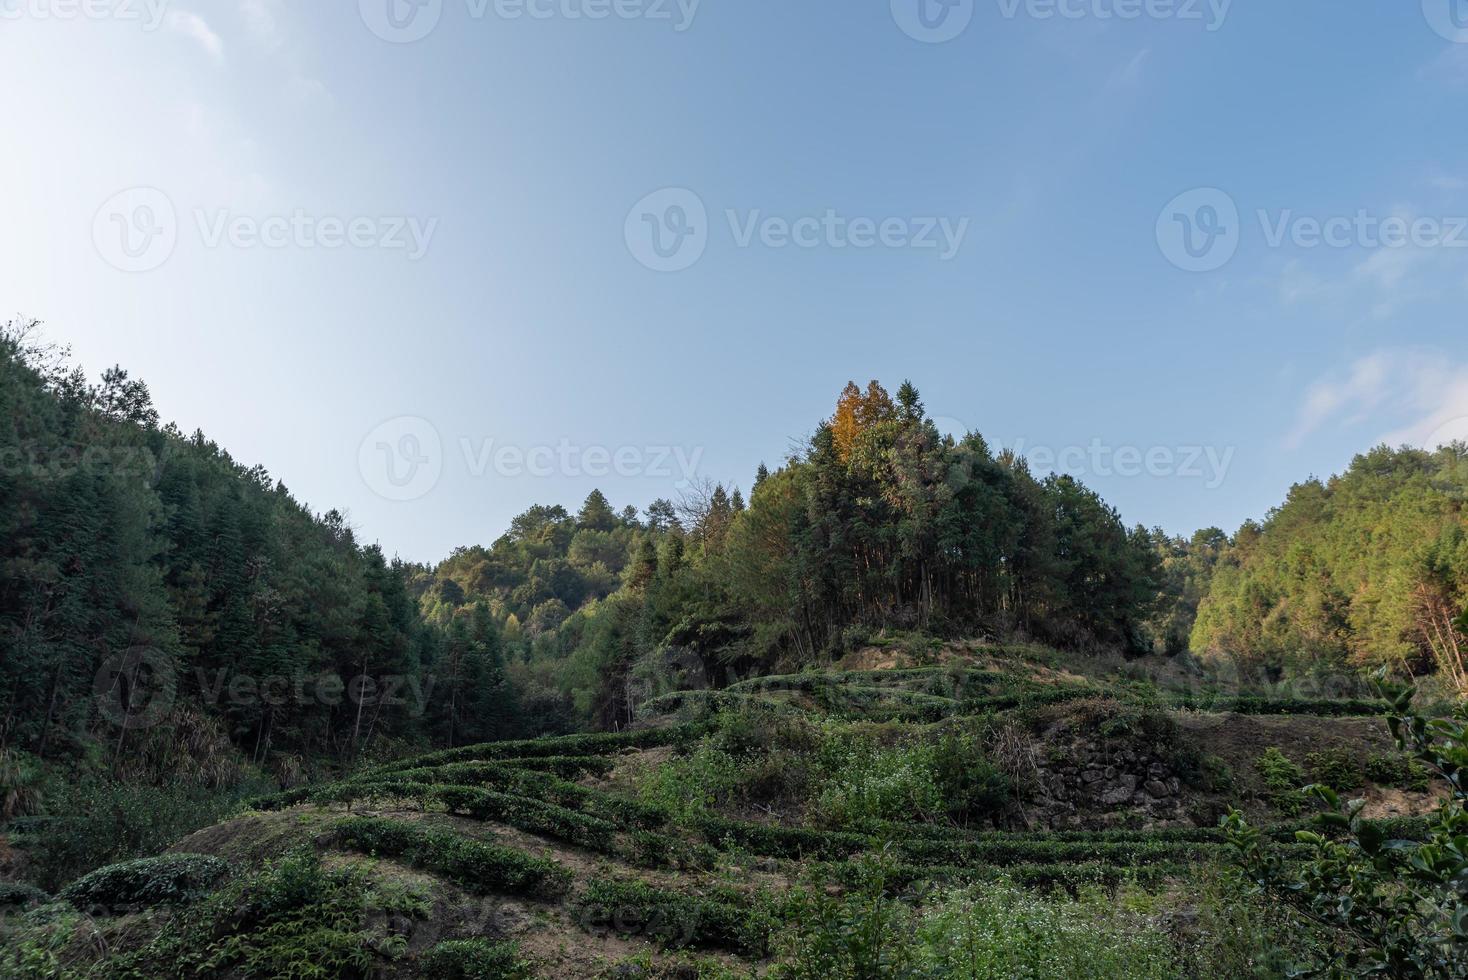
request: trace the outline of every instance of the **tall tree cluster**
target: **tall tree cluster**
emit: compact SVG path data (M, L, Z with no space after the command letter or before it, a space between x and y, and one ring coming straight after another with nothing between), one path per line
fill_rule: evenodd
M1431 451L1379 447L1356 458L1346 472L1327 481L1312 479L1292 487L1285 502L1261 523L1247 522L1222 550L1208 590L1199 607L1191 642L1194 651L1228 656L1275 671L1333 669L1389 665L1409 674L1441 672L1461 691L1468 691L1468 654L1462 633L1452 624L1468 603L1468 446L1458 443Z
M260 467L246 467L201 434L160 426L145 385L115 368L94 385L58 351L38 345L26 324L0 330L0 745L50 757L81 754L95 739L121 753L128 743L165 731L192 708L202 709L246 755L262 760L273 751L354 756L379 740L432 737L422 697L444 646L437 631L426 629L406 585L409 570L359 542L339 514L314 515Z
M1021 635L1069 646L1151 648L1163 565L1154 533L1124 526L1114 509L1070 476L1034 477L1020 458L993 454L977 433L957 440L939 434L910 383L893 398L875 381L864 390L850 384L805 448L773 472L761 465L747 504L740 490L716 484L694 485L677 502L657 501L640 521L628 514L606 532L623 553L598 563L621 578L616 589L583 587L591 567L572 558L575 543L588 534L586 514L608 512L597 494L575 519L560 509L528 511L492 550L459 553L436 572L459 580L472 567L465 594L488 594L496 609L516 620L549 601L570 612L521 640L518 674L528 687L562 687L574 715L588 713L607 726L628 722L651 677L693 673L714 686L751 672L818 662L887 627L953 634Z

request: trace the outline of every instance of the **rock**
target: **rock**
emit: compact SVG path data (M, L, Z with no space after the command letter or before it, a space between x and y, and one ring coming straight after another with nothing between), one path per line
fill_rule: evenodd
M1148 780L1143 787L1148 794L1153 797L1158 799L1162 799L1172 795L1173 792L1168 785L1155 778Z
M1131 774L1123 774L1114 781L1106 786L1100 796L1100 802L1104 805L1116 805L1130 800L1137 787L1138 780L1136 776Z

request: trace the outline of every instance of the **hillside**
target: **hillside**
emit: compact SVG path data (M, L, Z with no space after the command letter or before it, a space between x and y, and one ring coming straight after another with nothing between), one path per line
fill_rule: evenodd
M1311 807L1292 787L1310 777L1363 793L1370 813L1406 837L1433 800L1420 773L1395 752L1375 701L1290 699L1277 691L1233 691L1173 660L1107 664L1046 649L892 638L854 653L834 670L752 679L719 691L668 692L644 703L638 725L624 732L487 743L431 753L256 801L239 815L176 842L163 860L88 877L25 919L11 949L55 976L185 976L201 964L217 976L621 977L1006 976L1043 961L1046 975L1137 976L1275 975L1309 941L1219 873L1228 855L1216 818L1234 800L1283 841Z
M339 511L319 513L203 436L160 423L146 386L115 367L94 384L25 325L0 330L0 976L26 977L707 977L1274 976L1322 951L1358 957L1359 926L1279 916L1232 872L1248 840L1276 842L1284 869L1352 837L1386 849L1380 887L1351 895L1340 916L1371 898L1412 957L1459 917L1447 897L1468 817L1428 825L1435 748L1400 752L1384 721L1407 702L1375 700L1376 684L1410 679L1439 718L1461 708L1465 588L1462 449L1374 451L1330 483L1304 483L1263 524L1178 538L1134 525L1073 477L1033 475L1023 458L938 432L913 386L847 385L829 418L775 470L760 466L749 493L709 480L638 512L592 491L578 510L535 505L489 545L464 546L434 566L403 563L362 542ZM1439 904L1394 906L1408 855L1426 855ZM1361 799L1333 812L1333 836L1299 837L1328 796L1301 789L1308 782Z

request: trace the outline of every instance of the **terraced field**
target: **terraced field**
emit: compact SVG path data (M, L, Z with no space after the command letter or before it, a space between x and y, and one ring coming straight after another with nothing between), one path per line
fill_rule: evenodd
M1211 938L1188 935L1228 859L1228 844L1214 824L1223 802L1236 799L1271 822L1271 835L1287 843L1303 818L1249 766L1221 759L1229 731L1253 718L1269 719L1294 756L1348 744L1363 757L1387 744L1376 702L1183 694L1128 684L1033 679L1023 671L952 665L765 677L715 692L673 692L644 705L645 727L630 731L467 746L361 770L348 778L255 800L240 817L182 840L171 850L225 859L231 882L214 902L238 906L293 860L319 876L353 875L362 896L358 913L323 922L304 911L294 924L220 925L221 906L138 902L126 894L111 896L90 919L90 946L71 934L55 947L77 975L165 975L189 959L167 937L236 932L234 952L215 950L211 968L245 977L275 954L258 932L283 928L272 940L314 948L309 937L324 928L335 938L318 946L359 950L318 976L798 976L832 932L813 925L871 902L888 925L954 895L1002 897L1008 909L1033 899L1121 934L1156 932L1158 947L1145 955L1177 976L1201 971ZM1383 822L1394 837L1418 832L1410 812L1422 797ZM1365 792L1402 801L1404 792L1367 783ZM1206 724L1211 746L1189 732Z

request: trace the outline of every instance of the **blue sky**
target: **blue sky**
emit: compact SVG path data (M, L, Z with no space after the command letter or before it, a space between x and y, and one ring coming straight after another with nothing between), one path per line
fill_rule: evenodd
M343 508L364 538L417 561L496 537L531 502L577 503L596 485L618 506L673 494L688 474L748 486L759 461L777 462L827 414L846 379L914 380L935 417L1078 474L1134 521L1182 532L1262 516L1297 479L1334 472L1377 441L1425 443L1468 432L1468 2L1433 0L1368 5L1246 0L962 0L950 11L905 0L810 3L649 0L333 0L0 0L0 80L8 93L0 178L0 309L41 319L93 374L117 361L149 382L163 417L203 430L246 463L261 463L315 509ZM673 251L662 261L650 247L653 227Z

